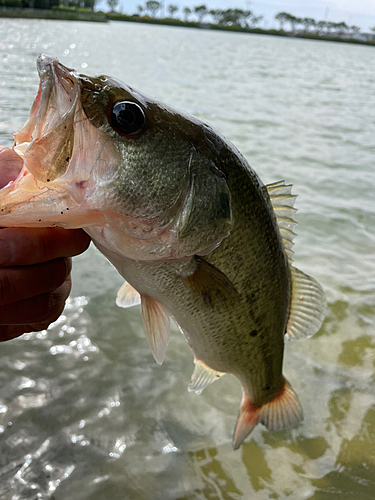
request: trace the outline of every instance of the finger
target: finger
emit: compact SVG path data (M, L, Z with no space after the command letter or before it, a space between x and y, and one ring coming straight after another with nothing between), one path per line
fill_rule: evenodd
M11 310L9 304L17 302L50 292L60 287L69 275L71 268L71 259L61 258L38 265L19 267L13 267L0 269L0 306L8 305L5 308L0 307L0 324L8 324L7 313L7 309Z
M34 329L30 326L32 325L0 325L0 342L4 342L18 337L26 333L28 333L34 331Z
M18 266L31 265L45 262L62 257L71 257L79 254L85 251L90 243L90 237L82 230L67 230L60 228L4 228L0 230L0 266Z
M70 277L57 289L52 292L20 302L16 304L12 304L13 312L16 318L17 324L12 323L8 324L0 325L0 342L12 339L28 332L44 330L61 315L65 305L65 302L70 292L71 286Z
M0 189L6 185L11 181L15 180L22 168L23 164L22 160L15 152L10 149L0 145Z

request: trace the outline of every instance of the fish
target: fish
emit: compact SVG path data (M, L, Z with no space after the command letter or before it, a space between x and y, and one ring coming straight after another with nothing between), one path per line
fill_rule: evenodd
M285 180L265 185L238 150L208 124L184 112L173 108L109 76L86 76L61 64L56 58L43 54L38 57L39 88L27 121L14 136L14 149L23 159L23 166L17 178L0 190L0 226L5 227L45 227L82 228L125 280L117 295L116 304L125 308L140 304L144 331L151 351L157 363L163 363L170 336L170 317L177 323L194 355L194 370L187 390L200 394L208 385L229 373L240 381L243 393L232 443L236 450L259 422L272 431L287 429L303 421L303 410L298 397L283 374L284 340L310 337L320 329L326 312L326 301L323 289L315 280L296 268L292 262L295 219L294 196Z

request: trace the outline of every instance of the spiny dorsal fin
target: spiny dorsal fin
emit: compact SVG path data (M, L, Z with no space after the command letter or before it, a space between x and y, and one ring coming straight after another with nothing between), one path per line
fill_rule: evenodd
M125 282L118 291L116 301L116 305L123 308L126 308L141 304L141 296L129 283Z
M282 240L285 252L290 262L293 254L292 248L293 246L293 240L295 236L293 229L296 224L294 217L296 210L294 207L296 196L291 194L292 185L285 185L285 181L278 181L278 182L271 184L265 186L269 195L276 217Z
M164 308L161 304L152 298L146 295L141 295L142 316L144 329L150 349L157 363L162 364L164 359L166 350L170 336L170 332L169 317Z
M219 372L210 368L203 362L195 358L195 368L188 386L188 392L194 392L199 395L206 387L225 374L224 372Z
M286 335L291 339L298 339L312 336L320 329L326 313L326 300L324 292L322 288L314 279L292 266L290 266L292 279L292 292L290 312L286 330Z

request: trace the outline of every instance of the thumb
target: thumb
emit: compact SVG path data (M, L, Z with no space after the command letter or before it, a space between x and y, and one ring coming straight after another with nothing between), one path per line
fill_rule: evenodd
M8 148L0 145L0 189L6 185L11 181L15 180L21 170L23 165L23 161L15 152Z

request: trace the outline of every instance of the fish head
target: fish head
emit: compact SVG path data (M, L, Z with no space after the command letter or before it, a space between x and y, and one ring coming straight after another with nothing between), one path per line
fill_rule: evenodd
M42 54L36 62L40 79L39 90L26 123L15 135L15 151L23 157L24 166L18 178L0 191L0 224L26 226L55 225L68 228L81 227L104 244L128 257L144 260L179 259L211 251L228 235L232 224L229 190L224 175L218 167L215 154L221 149L223 143L207 125L188 115L167 106L108 76L89 77L64 66L57 59ZM211 145L217 141L217 151Z

